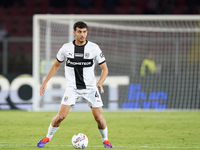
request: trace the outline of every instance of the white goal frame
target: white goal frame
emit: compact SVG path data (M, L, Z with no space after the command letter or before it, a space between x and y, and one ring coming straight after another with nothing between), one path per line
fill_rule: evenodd
M39 48L40 50L40 45L39 38L40 40L39 22L41 19L44 20L51 20L63 22L67 21L70 25L70 30L74 29L73 28L74 20L96 20L101 21L99 20L119 21L131 20L134 21L146 21L144 20L153 21L169 21L167 20L174 21L200 21L200 15L149 15L65 15L47 14L45 15L41 14L37 14L33 16L33 67L33 78L35 82L35 84L33 88L33 110L35 111L39 111L38 106L38 102L40 98L39 92L40 84L41 84L39 78L39 67L40 69L39 62L40 55ZM174 29L163 28L159 30L163 31L162 30L166 32L169 30L170 33L173 29L176 32L176 29ZM134 28L140 31L140 27L127 27L127 30ZM72 31L70 35L69 33L69 39L72 40L73 38L73 33ZM147 28L145 29L141 28L141 30L154 30L151 28ZM200 28L195 28L197 29L193 29L193 31L200 31ZM120 26L116 27L116 28L120 29ZM181 31L182 30L178 31L181 32Z

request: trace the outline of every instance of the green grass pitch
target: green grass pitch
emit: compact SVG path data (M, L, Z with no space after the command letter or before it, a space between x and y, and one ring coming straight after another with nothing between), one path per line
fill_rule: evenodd
M171 149L175 150L182 149L193 150L200 149L200 111L160 112L102 112L107 121L109 134L108 135L110 142L112 143L116 150L142 150L149 149L154 150ZM37 112L15 111L0 111L0 150L33 150L40 149L35 146L37 142L46 135L48 127L52 118L58 112ZM94 120L91 112L75 112L71 111L67 117L62 123L58 131L55 133L53 139L42 149L53 150L71 150L75 149L71 145L71 139L73 135L79 132L86 134L89 140L89 144L86 150L100 150L105 149L102 144L99 132L98 132L96 123Z

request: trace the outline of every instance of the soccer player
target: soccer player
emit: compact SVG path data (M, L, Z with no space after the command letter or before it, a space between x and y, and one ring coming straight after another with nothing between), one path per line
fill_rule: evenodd
M57 54L57 59L52 66L50 70L40 88L40 95L43 95L45 91L47 82L49 81L52 76L56 73L60 66L62 62L65 62L65 70L66 86L67 84L66 90L63 96L58 114L54 116L49 126L47 135L41 140L37 143L37 147L41 148L52 139L53 135L58 129L61 123L66 117L70 109L76 102L79 97L84 97L87 101L88 105L91 109L95 120L97 123L104 147L107 148L113 148L112 144L108 140L108 133L107 124L102 114L102 108L103 104L98 89L99 88L101 93L105 93L102 85L106 78L108 74L108 70L104 55L98 45L86 40L87 35L88 31L87 32L88 27L86 23L80 21L75 23L73 28L74 32L75 40L65 44L61 47ZM96 83L95 77L94 73L95 61L97 61L102 71L99 81Z

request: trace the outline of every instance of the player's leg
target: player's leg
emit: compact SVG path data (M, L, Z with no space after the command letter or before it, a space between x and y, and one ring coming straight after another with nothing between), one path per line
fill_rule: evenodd
M61 104L59 111L56 116L54 116L49 126L48 131L46 137L45 137L37 143L37 146L40 148L44 147L46 143L48 143L52 138L54 134L58 129L60 125L60 124L66 117L71 107L71 105L67 105Z
M92 111L92 113L96 122L97 122L98 128L99 129L105 129L107 126L106 120L104 118L102 114L102 107L91 107Z
M105 148L114 148L110 142L108 140L108 132L106 120L104 118L102 114L102 107L93 107L91 106L92 111L94 118L97 123L99 132L101 136L102 140L103 143Z
M90 107L91 107L92 113L96 122L97 122L98 128L99 131L105 148L113 148L112 144L108 141L108 132L106 120L104 118L102 114L102 109L103 103L101 97L101 95L100 95L98 90L97 87L92 90L84 91L83 97L87 100L89 108Z
M71 105L67 105L61 104L59 111L56 116L54 116L49 127L48 134L47 132L47 136L51 141L51 137L52 138L54 133L56 132L59 127L61 123L66 117L71 107Z
M68 114L69 110L70 110L71 106L75 104L77 99L80 96L78 95L77 95L76 91L70 88L67 88L63 96L61 103L60 108L57 115L53 117L53 118L50 125L49 124L48 132L45 138L44 138L38 142L37 146L40 147L40 148L45 146L45 144L49 142L53 136L53 135L58 129L60 125L60 124L65 118Z

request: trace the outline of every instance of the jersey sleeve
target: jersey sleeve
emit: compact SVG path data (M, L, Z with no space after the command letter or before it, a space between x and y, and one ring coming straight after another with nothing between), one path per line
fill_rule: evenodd
M56 58L57 58L57 62L58 61L61 63L64 61L65 57L63 53L63 48L64 50L63 45L58 52Z
M98 45L97 50L97 54L96 59L99 65L103 64L106 60L104 55L100 48L99 47Z

